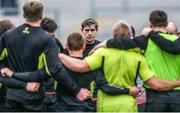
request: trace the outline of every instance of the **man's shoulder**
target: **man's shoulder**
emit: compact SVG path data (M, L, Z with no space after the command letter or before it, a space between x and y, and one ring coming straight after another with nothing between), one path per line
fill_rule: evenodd
M18 31L18 30L23 28L23 25L20 25L16 27L8 30L6 33L7 34L11 34L12 36L12 33Z
M102 42L99 40L95 40L95 43L94 44L96 45Z
M161 36L162 36L167 39L173 41L177 39L178 37L179 39L179 37L173 34L161 32L157 33Z

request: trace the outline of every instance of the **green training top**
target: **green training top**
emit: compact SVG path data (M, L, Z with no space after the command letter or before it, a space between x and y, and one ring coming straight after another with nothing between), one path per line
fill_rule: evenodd
M104 56L104 71L105 77L106 79L109 83L118 85L124 87L129 88L135 85L135 80L138 72L141 76L140 76L144 82L152 77L153 77L154 73L149 69L145 59L140 53L138 53L131 51L127 51L109 48L100 48L92 55L84 59L89 65L92 71L93 70L94 70L101 67L103 58ZM110 96L100 91L98 93L98 101L97 106L98 106L97 110L100 112L104 111L107 112L132 112L137 110L137 108L135 100L132 96L128 95ZM140 64L139 67L139 72L136 71L138 71L138 64Z
M162 50L149 38L148 43L147 49L145 53L145 58L146 58L151 69L155 74L156 77L161 79L170 80L174 80L174 81L179 79L180 77L180 55L173 55L166 52ZM169 40L174 41L176 38L177 40L177 36L169 34L163 33L159 33L160 35ZM180 87L176 88L174 89L180 89ZM144 86L147 87L147 85Z

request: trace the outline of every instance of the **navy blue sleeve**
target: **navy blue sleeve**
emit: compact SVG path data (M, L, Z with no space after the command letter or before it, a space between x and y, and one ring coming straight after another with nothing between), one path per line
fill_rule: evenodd
M49 78L51 77L49 76L48 75L45 71L46 70L37 70L39 71L31 72L22 72L18 73L18 72L13 73L13 76L11 76L17 79L29 82L42 82L48 79Z
M20 88L26 89L26 87L27 83L23 81L10 77L5 77L0 74L0 82L4 84L9 87L17 88L22 89ZM5 63L7 63L5 58L4 60L0 61L0 69L6 67L7 64Z
M59 50L61 50L58 52L62 53L64 50L64 49L60 41L56 38L55 37L56 43L57 45Z
M124 88L116 85L109 85L105 78L104 79L104 75L100 72L102 71L96 71L95 75L96 73L95 82L96 84L99 89L100 89L105 93L111 95L116 95L125 94L129 94L129 89L128 88Z
M26 87L27 83L23 81L15 79L16 78L8 77L3 77L1 74L0 77L0 82L4 84L9 87L17 88L18 89L23 89L21 88L26 89Z
M107 42L107 47L110 48L114 48L121 49L125 50L139 47L140 48L145 50L147 45L147 38L142 36L143 35L136 37L132 39L128 38L117 38L109 39Z
M5 59L6 55L6 53L4 41L4 33L1 37L0 35L0 61Z
M163 36L158 35L158 33L151 31L148 35L149 38L150 36L151 40L152 40L163 50L169 53L174 54L180 54L180 38L176 39L175 41L171 41L164 38L163 37Z

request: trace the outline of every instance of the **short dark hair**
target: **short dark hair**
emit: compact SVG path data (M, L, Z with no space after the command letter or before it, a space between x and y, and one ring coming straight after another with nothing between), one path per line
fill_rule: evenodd
M83 44L85 43L83 38L81 34L79 33L72 33L68 36L67 40L67 44L70 50L74 50L75 51L79 50L83 48Z
M5 32L10 29L14 27L14 24L9 20L5 19L5 20L0 21L0 36Z
M42 29L50 33L52 33L56 31L57 27L57 25L55 21L49 17L44 17L42 20L41 25Z
M89 19L85 19L82 23L81 26L81 30L83 30L86 26L95 25L95 29L98 30L98 24L96 20L92 18L87 18Z
M43 7L43 5L39 2L35 1L31 1L26 3L25 4L23 7L24 16L27 21L32 22L37 21L41 19L42 19Z
M166 27L168 18L166 12L165 12L162 10L155 10L151 12L149 18L149 20L153 26L158 27Z

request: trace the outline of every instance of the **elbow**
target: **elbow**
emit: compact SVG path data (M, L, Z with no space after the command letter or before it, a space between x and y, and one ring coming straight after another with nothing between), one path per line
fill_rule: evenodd
M84 67L80 65L75 65L77 66L72 67L72 70L76 72L82 73L85 72L84 69Z
M75 66L71 68L72 70L72 71L76 72L80 72L82 70L77 66Z
M109 95L113 95L113 94L109 89L105 88L101 89L104 93Z
M82 73L89 71L90 71L90 69L89 65L83 62L81 63L79 63L72 65L72 69L71 67L72 71L73 71L77 72Z
M78 65L72 65L70 66L71 65L65 67L69 69L72 71L77 72L81 72L81 67Z
M150 87L153 88L151 89L158 91L163 91L163 88L159 85L155 85Z
M152 89L158 91L164 91L168 89L168 87L162 83L161 84L161 80L160 82L157 78L153 77L146 81L146 82L151 88Z
M165 91L169 90L169 88L161 85L162 84L157 84L150 87L153 88L151 89L158 91Z

